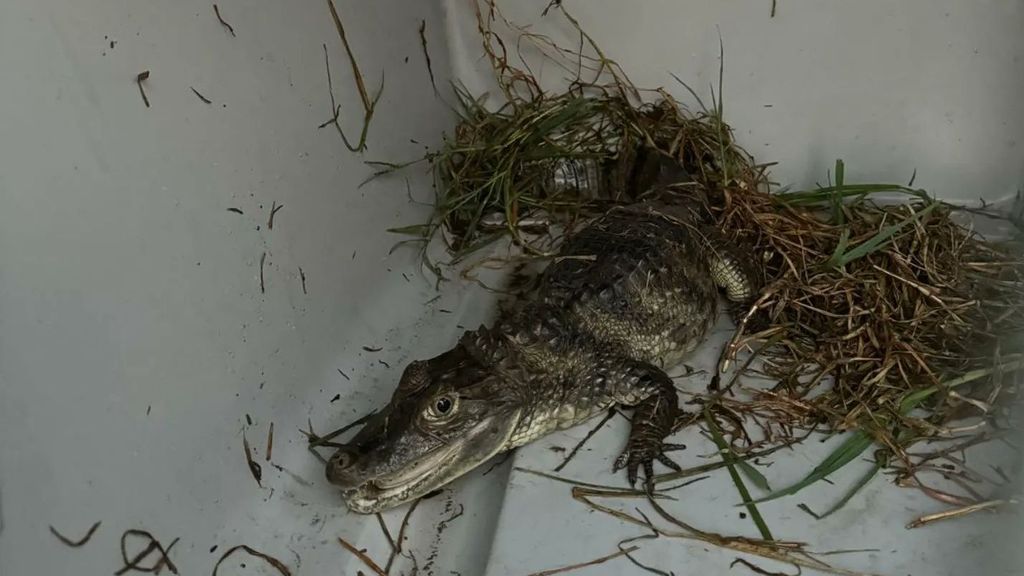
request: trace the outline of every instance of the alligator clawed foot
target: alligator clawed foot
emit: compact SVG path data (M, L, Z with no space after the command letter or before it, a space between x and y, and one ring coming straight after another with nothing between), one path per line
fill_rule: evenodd
M681 471L681 467L664 453L675 450L685 449L685 445L656 442L644 442L637 438L631 438L629 444L616 460L613 466L613 473L626 468L629 485L635 489L638 478L638 470L642 467L644 474L644 489L649 493L653 493L655 476L653 466L655 460L676 471Z

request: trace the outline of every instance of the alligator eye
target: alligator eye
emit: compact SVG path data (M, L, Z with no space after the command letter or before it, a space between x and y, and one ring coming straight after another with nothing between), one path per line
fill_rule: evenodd
M424 415L428 421L434 421L436 422L445 420L450 417L456 412L457 404L457 397L452 394L445 394L434 399L427 409Z
M446 414L453 408L453 403L451 399L447 397L440 397L435 403L435 410L440 414Z

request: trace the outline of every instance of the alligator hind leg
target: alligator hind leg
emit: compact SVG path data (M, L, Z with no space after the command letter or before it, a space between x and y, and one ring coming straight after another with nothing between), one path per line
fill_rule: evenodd
M630 485L635 486L641 467L645 476L645 486L649 492L653 490L653 464L656 460L675 470L680 470L679 466L664 454L681 446L664 443L664 439L671 433L680 411L676 389L673 383L666 373L652 364L620 358L601 363L609 368L599 376L605 379L613 400L617 403L635 407L632 426L626 448L617 459L613 467L613 472L625 468Z

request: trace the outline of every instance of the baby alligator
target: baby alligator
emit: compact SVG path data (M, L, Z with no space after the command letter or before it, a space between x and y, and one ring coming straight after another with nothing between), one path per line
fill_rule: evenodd
M651 490L655 459L676 470L678 466L663 453L672 446L663 442L681 413L676 389L665 371L701 344L717 317L719 288L735 306L750 303L758 287L750 256L728 246L715 230L702 203L647 201L612 209L569 238L541 276L535 294L515 310L501 315L494 325L466 332L453 348L433 358L408 363L388 405L369 419L357 435L330 458L326 472L329 481L340 488L350 510L372 514L408 502L447 484L500 453L531 442L554 431L576 426L618 404L635 408L629 440L612 470L626 469L629 483L635 485L641 467Z

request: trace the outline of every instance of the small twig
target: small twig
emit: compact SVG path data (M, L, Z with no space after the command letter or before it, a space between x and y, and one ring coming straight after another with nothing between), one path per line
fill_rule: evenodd
M170 551L179 540L175 538L166 549L160 544L150 532L144 530L130 529L122 534L120 543L122 558L124 566L116 572L114 576L120 576L130 571L151 572L158 573L165 565L173 574L178 574L177 568L170 559L168 555ZM149 541L147 546L130 560L128 559L127 542L129 536L146 537ZM138 564L154 552L158 552L160 556L151 568L143 568Z
M194 87L190 87L190 88L197 97L202 101L207 104L212 104L212 101L207 98L196 90Z
M332 0L327 0L332 18L350 63L364 111L364 118L360 137L357 144L353 146L342 129L338 120L340 109L335 103L330 80L329 65L327 61L329 86L331 93L333 119L325 123L320 127L333 123L342 138L345 145L351 152L360 152L365 150L368 128L374 114L376 106L383 92L384 80L382 75L380 86L372 101L368 95L362 75L350 46L342 23L335 6ZM325 62L327 57L326 46L324 44Z
M623 550L624 545L641 540L658 539L660 535L656 527L652 524L647 516L640 510L636 508L636 512L642 517L647 524L649 529L651 530L651 534L646 534L630 538L620 541L617 545L618 550ZM661 576L675 576L670 572L666 572L646 565L634 558L630 553L624 554L633 564L646 571Z
M729 565L731 569L735 564L740 564L746 567L756 573L765 576L799 576L802 574L802 570L800 566L796 566L797 570L796 575L790 575L783 572L772 572L759 567L748 561L740 558L737 558Z
M426 24L425 20L421 20L419 28L419 34L422 48L425 59L428 72L432 87L436 95L437 89L430 56L427 47L427 42L425 34L425 30Z
M965 516L969 514L983 510L992 509L1008 504L1015 504L1016 500L991 500L933 514L923 516L907 524L906 529L913 529L931 523L943 520Z
M444 520L438 523L438 530L443 530L454 520L464 515L465 510L463 504L459 503L459 510Z
M261 293L265 294L265 284L264 269L267 253L264 251L261 256L260 263L260 285Z
M227 211L236 213L242 215L244 214L242 210L236 207L231 207L227 208Z
M271 422L269 427L266 447L265 460L269 462L272 458L272 453L274 434L274 424L275 423Z
M82 538L76 541L71 540L60 533L51 525L49 528L52 534L61 541L61 542L70 547L77 548L84 545L89 541L101 524L102 522L98 521L93 524Z
M712 545L795 565L841 576L870 576L865 573L852 571L834 567L812 557L807 553L799 552L799 545L794 543L773 542L737 537L728 538L714 533L701 531L668 514L654 499L647 500L663 518L684 530L684 532L675 532L657 528L658 533L666 537L702 541ZM639 526L649 527L650 525L639 518L593 501L590 496L607 496L585 488L573 487L572 497L589 508ZM796 556L793 550L797 551L802 555Z
M211 576L217 576L218 569L223 562L236 551L241 550L252 556L259 558L265 561L284 576L291 576L291 571L280 561L275 558L254 549L246 545L238 545L225 552L218 561L215 566Z
M262 480L262 467L253 459L251 448L243 431L243 446L248 467L253 477L257 482L258 486L262 488L261 478Z
M774 18L776 15L776 0L772 0L771 7L770 18ZM912 186L913 179L911 180L911 184ZM915 169L915 173L916 175L916 171Z
M137 74L136 80L140 93L144 101L146 107L149 108L150 104L148 97L145 91L142 83L149 78L150 74L150 70L146 70Z
M619 557L627 555L639 549L639 546L634 545L628 548L621 549L617 552L600 557L590 561L542 571L532 573L528 576L548 576L561 573L568 572L591 566L597 565Z
M388 528L383 518L382 514L378 512L375 515L377 519L382 531L386 538L393 553L397 549L397 545Z
M338 539L339 544L357 557L378 576L387 576L387 573L362 551L357 548L340 537Z
M396 557L401 553L405 537L405 532L412 514L421 500L419 499L413 501L405 515L401 524L395 545L385 567L385 573L389 574L393 563Z
M230 32L233 37L236 37L236 34L232 26L223 19L220 13L219 8L217 4L213 4L213 8L216 16L219 22Z
M609 410L607 414L597 425L593 427L583 439L578 442L575 446L563 460L554 470L554 472L558 472L562 470L577 453L587 441L588 441L617 413L614 408Z
M272 203L272 207L268 219L267 227L271 230L273 229L274 217L277 212L285 206L281 205L276 205L276 201Z
M158 574L162 571L163 567L167 566L172 573L177 574L177 568L171 562L168 555L173 546L176 545L180 538L174 538L165 550L161 548L161 556L157 561L152 570L153 573Z
M306 276L301 266L298 269L300 276L301 283L302 289L304 295L308 294L307 290L306 281Z
M585 488L595 490L601 490L603 494L608 494L625 497L647 497L649 493L644 490L638 490L627 488L583 482L560 476L532 469L517 467L513 467L514 470L570 485L576 487ZM654 492L650 494L657 498L674 499L669 496L660 492Z
M799 509L811 516L817 520L821 520L822 516L813 511L806 503L801 503L797 505L798 510Z
M340 428L322 437L318 436L313 432L311 423L309 431L302 431L307 437L310 449L322 446L334 446L329 441L335 437L360 424L365 422L377 413L375 412L370 412L351 423Z

